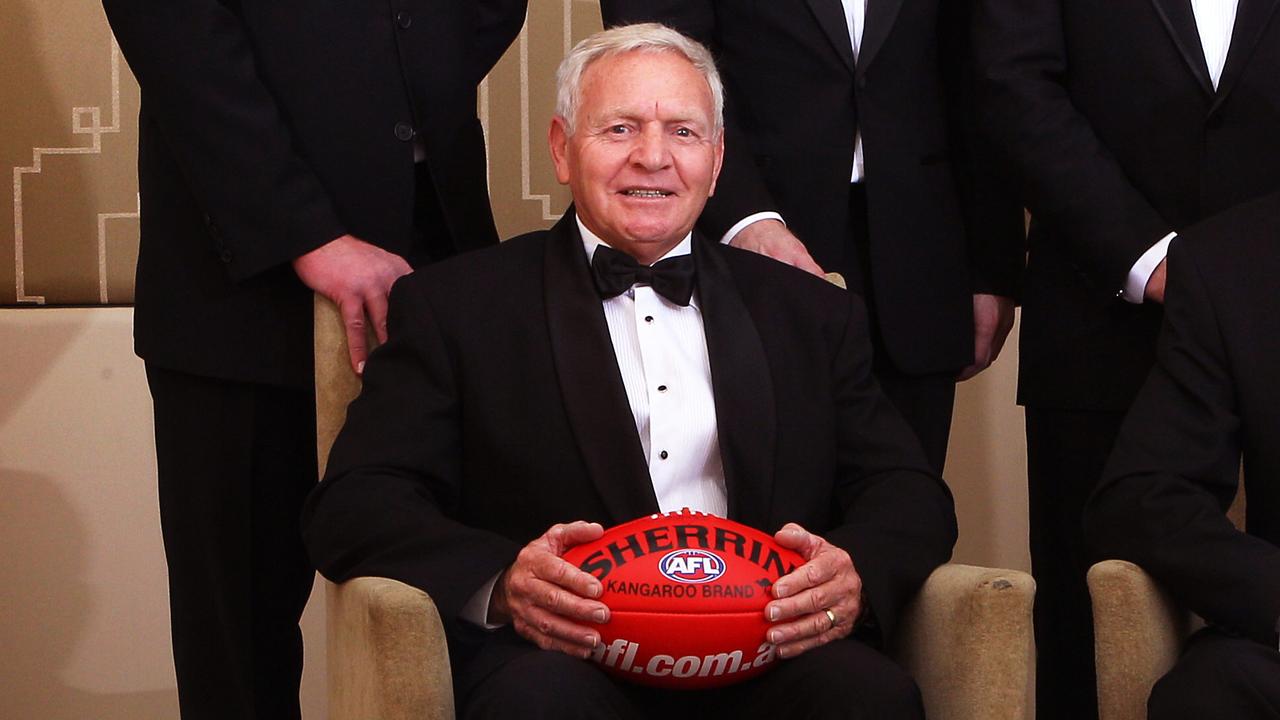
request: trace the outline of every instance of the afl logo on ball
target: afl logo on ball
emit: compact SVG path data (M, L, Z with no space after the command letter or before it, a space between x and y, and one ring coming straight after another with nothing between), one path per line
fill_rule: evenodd
M683 549L667 553L659 562L659 570L666 578L683 583L704 583L712 581L724 574L726 568L723 560L717 555L707 551L694 549Z

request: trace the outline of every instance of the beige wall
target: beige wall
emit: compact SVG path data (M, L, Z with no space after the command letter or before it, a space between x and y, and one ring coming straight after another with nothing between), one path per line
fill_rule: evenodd
M131 351L131 311L126 308L0 310L0 496L0 673L1 717L54 720L164 720L177 717L177 702L168 635L168 607L154 477L151 408L141 363ZM303 623L309 638L304 694L306 717L324 718L323 607L317 603Z
M127 308L35 309L38 304L128 303L137 242L135 152L137 88L117 53L96 0L6 0L0 7L0 161L14 183L14 203L0 202L0 303L27 308L0 311L0 526L0 689L6 718L141 720L176 717L176 698L167 637L167 603L155 497L149 401L141 366L130 350L130 312ZM545 127L552 107L550 70L568 44L600 26L595 0L532 0L530 25L482 88L480 111L489 138L491 191L502 236L548 225L567 205L568 195L553 179L545 150ZM1012 347L993 369L960 387L947 475L956 495L962 531L955 558L963 562L1027 568L1022 412L1012 405L1014 357ZM325 717L322 608L315 602L303 624L309 645L303 695L307 718Z

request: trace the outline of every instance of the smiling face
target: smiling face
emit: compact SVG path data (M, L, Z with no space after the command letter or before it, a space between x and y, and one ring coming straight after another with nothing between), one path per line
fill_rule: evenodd
M585 226L607 243L649 265L681 241L690 230L715 187L723 155L723 136L716 131L711 93L705 78L682 56L674 52L635 51L603 58L589 65L583 74L573 136L569 134L563 117L553 119L549 138L558 181L571 187L578 216Z

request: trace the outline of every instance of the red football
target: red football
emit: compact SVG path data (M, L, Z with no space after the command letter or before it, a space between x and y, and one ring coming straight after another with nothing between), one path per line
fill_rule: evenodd
M563 557L598 578L605 587L600 600L611 609L611 621L599 627L603 641L591 657L611 674L646 686L696 690L727 685L758 675L773 666L776 659L775 647L765 639L769 624L763 614L774 582L803 563L800 555L778 545L770 535L727 519L688 510L652 515L609 528L600 539L570 549Z

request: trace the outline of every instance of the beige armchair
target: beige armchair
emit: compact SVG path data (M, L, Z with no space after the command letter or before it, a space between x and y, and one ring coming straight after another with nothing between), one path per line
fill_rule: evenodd
M1190 631L1192 616L1172 600L1140 566L1121 560L1107 560L1093 565L1087 576L1093 609L1099 713L1099 720L1144 720L1147 716L1147 700L1156 681L1172 668Z
M1032 657L1031 611L1035 582L1024 572L948 564L933 572L902 622L902 630L892 641L892 653L910 671L920 685L930 720L1022 720L1029 717L1027 699ZM366 577L327 587L329 700L331 720L416 720L454 717L448 654L439 614L426 593L391 579ZM322 473L331 443L344 420L346 405L359 391L359 379L350 371L342 325L335 306L317 296L315 318L318 445Z
M1154 684L1173 667L1187 638L1201 621L1179 605L1139 565L1121 560L1104 560L1090 568L1087 578L1091 597L1095 636L1095 652L1100 720L1146 720L1147 702ZM1241 486L1227 515L1236 527L1243 529L1246 506L1245 491L1241 480Z

